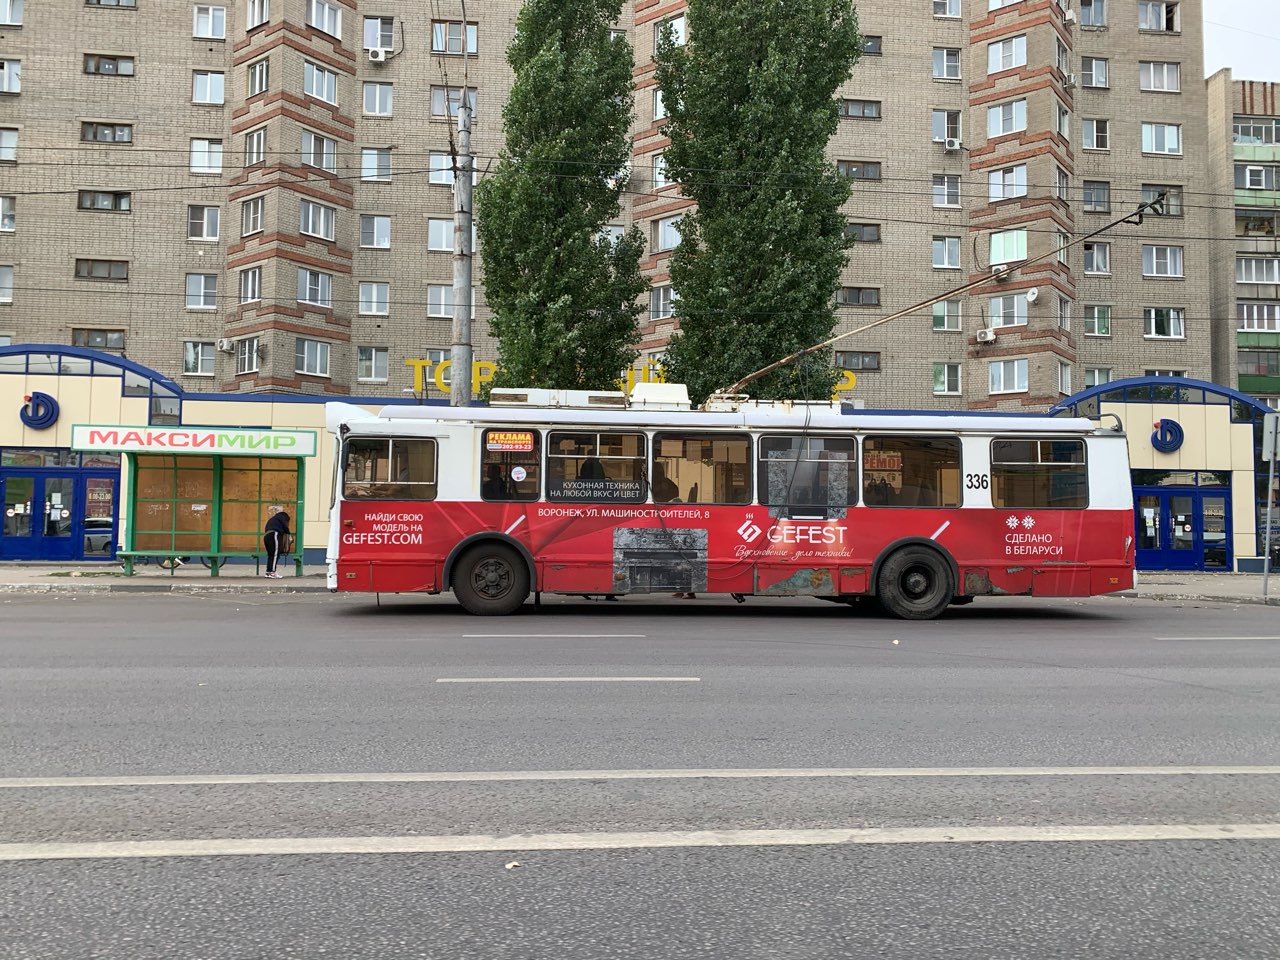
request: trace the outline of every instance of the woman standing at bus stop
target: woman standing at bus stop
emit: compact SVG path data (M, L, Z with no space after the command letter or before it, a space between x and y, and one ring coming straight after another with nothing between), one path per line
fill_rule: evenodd
M272 506L269 510L269 516L264 529L264 545L267 555L267 578L278 579L282 576L276 569L280 553L286 551L290 533L289 527L290 515L278 506Z

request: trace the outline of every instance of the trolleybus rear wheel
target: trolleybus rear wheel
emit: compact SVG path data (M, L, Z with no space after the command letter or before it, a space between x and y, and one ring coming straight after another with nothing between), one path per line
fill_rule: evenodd
M522 606L529 593L529 574L524 560L515 550L502 544L491 543L473 546L458 561L453 574L453 589L456 597L467 612L476 615L505 615L513 613Z
M950 568L943 557L933 550L918 546L907 546L893 553L882 565L877 578L877 596L882 606L891 614L901 619L921 620L935 618L948 606L954 594L953 580Z

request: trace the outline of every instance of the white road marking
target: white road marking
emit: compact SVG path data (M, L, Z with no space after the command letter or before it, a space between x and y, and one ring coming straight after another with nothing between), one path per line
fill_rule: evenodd
M522 513L504 532L506 534L510 534L519 526L524 522L525 517Z
M693 677L568 677L552 676L554 677L485 677L463 678L437 678L435 683L615 683L700 682L700 678Z
M912 844L1246 840L1280 840L1280 824L1172 824L887 828L780 830L743 830L445 836L271 838L88 842L52 842L0 844L0 861L279 855L403 854L637 849L654 848Z
M513 633L509 634L463 634L464 638L542 639L549 638L566 638L570 639L589 638L646 638L646 635L634 634L548 634Z
M1152 638L1159 641L1212 641L1216 640L1237 641L1251 640L1280 641L1280 636L1176 636L1156 637Z
M0 779L0 789L64 788L130 786L290 784L451 783L546 781L732 779L814 779L1007 777L1136 776L1280 776L1280 766L1131 766L1127 767L952 767L858 768L710 768L440 772L265 773L245 774L32 777Z
M936 540L950 525L951 521L946 521L933 533L929 539Z

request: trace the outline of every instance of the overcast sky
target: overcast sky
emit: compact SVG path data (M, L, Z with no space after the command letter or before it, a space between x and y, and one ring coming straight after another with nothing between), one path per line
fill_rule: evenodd
M1203 0L1205 44L1204 52L1206 76L1224 67L1232 67L1234 80L1260 80L1280 82L1280 0Z

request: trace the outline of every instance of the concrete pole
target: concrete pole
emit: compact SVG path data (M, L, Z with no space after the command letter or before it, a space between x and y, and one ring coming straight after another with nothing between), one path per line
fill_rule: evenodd
M472 402L472 286L473 176L474 162L471 153L471 114L468 89L463 86L458 112L458 153L454 179L455 247L453 271L453 327L452 332L450 406L469 406Z

